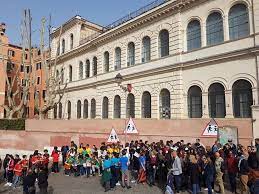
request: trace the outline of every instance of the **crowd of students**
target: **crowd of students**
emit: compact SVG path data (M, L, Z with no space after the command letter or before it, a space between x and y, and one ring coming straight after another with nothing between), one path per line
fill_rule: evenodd
M105 191L112 190L119 186L129 190L132 184L147 184L151 186L155 185L163 189L169 194L178 193L182 191L190 191L194 194L199 193L202 189L207 190L208 194L212 194L215 191L224 194L226 183L229 183L231 193L236 193L238 188L244 194L250 193L255 194L259 193L259 152L259 138L255 142L255 147L251 146L245 147L241 145L235 145L230 138L228 143L222 146L217 140L214 145L205 147L198 138L194 144L186 143L182 140L178 142L169 141L165 142L162 141L149 143L148 141L144 142L142 140L129 142L124 145L117 143L107 145L103 142L99 148L95 146L91 147L82 143L78 146L72 141L70 146L62 146L60 151L56 146L50 155L46 149L42 155L36 150L29 158L25 155L21 158L17 155L13 156L7 154L3 162L4 176L7 181L6 186L16 187L22 183L24 193L35 193L36 189L35 185L37 181L40 193L47 193L48 183L48 172L50 166L53 173L59 173L59 158L62 157L62 164L65 176L73 176L77 177L82 176L88 177L95 176L101 176L102 184ZM236 188L238 180L240 187ZM50 158L51 156L51 164L49 165Z

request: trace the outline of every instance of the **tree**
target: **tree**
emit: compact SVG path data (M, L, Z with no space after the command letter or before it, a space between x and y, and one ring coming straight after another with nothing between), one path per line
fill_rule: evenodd
M22 50L22 60L21 58L22 64L20 64L24 67L29 67L29 71L24 71L24 77L23 82L22 84L19 78L19 74L20 68L15 66L8 60L5 67L6 92L7 104L0 105L4 108L6 112L6 116L9 120L10 119L14 118L14 116L21 118L22 117L24 113L24 109L27 103L27 98L30 86L31 60L32 56L31 49L31 19L30 10L24 10L22 18L21 27ZM29 52L29 62L25 63L26 48ZM15 74L9 79L7 74L11 71Z
M40 98L41 98L36 92L35 101L35 108L39 114L39 118L42 119L47 118L48 112L57 106L60 102L64 95L67 86L66 82L63 86L62 79L62 73L58 75L56 75L56 69L58 52L58 48L60 44L61 34L62 34L63 26L61 26L59 36L57 42L57 49L54 62L51 62L51 60L46 61L46 55L44 41L45 27L45 23L46 21L44 17L41 22L42 23L41 28L41 41L40 45L41 57L42 64L44 77L46 82L46 96L44 100L43 105L40 104Z

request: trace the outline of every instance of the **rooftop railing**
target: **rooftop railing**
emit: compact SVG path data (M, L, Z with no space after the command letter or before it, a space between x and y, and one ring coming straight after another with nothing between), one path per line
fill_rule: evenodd
M95 38L104 32L106 32L119 26L126 22L127 22L149 11L169 1L170 0L157 0L141 8L136 11L132 12L129 14L119 19L111 24L104 27L102 31L103 32L97 32L81 40L80 39L80 44L83 44Z

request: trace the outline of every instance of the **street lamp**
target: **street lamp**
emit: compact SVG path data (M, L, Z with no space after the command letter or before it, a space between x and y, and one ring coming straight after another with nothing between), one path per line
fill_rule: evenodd
M121 84L123 80L123 78L121 74L119 72L115 77L115 81L122 90L126 93L128 92L128 87L122 86Z

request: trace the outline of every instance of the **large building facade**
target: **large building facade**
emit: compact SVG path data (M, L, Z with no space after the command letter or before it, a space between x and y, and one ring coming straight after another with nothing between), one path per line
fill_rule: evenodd
M259 2L255 0L175 0L163 1L159 0L150 5L119 20L107 27L102 27L77 16L73 18L58 28L51 34L52 42L52 59L54 59L57 50L59 56L56 74L61 75L63 83L68 82L66 92L61 102L52 113L51 117L62 119L115 119L132 117L139 119L172 119L211 118L252 118L250 122L254 122L254 137L259 137L259 132L256 132L259 100L258 86L259 24ZM58 37L62 28L62 32L59 44Z

